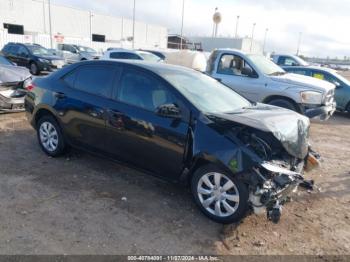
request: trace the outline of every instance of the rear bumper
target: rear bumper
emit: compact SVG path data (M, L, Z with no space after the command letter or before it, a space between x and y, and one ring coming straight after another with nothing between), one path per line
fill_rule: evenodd
M318 118L321 120L326 120L330 118L334 113L336 110L336 103L334 102L331 104L327 105L318 107L310 108L307 106L306 105L302 106L305 115L310 118Z

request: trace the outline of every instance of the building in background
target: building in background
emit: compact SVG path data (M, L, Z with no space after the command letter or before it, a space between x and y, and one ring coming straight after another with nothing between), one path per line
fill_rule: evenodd
M129 48L132 46L133 34L133 20L94 13L84 10L63 6L51 4L51 26L53 49L60 43L65 43L91 46L99 50L104 50L108 47L124 47ZM8 42L26 42L37 43L49 48L51 47L50 36L49 8L47 0L0 0L0 48ZM135 25L135 48L145 48L149 49L156 48L167 48L167 28L161 26L149 24L137 21Z
M250 38L240 38L218 37L187 37L188 41L192 43L201 43L202 49L206 52L210 52L217 48L229 48L241 50L247 52L262 54L263 52L263 47L261 43Z

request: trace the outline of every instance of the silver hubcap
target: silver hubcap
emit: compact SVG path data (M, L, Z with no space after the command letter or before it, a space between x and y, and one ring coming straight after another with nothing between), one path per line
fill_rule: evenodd
M54 152L57 149L58 145L58 134L54 126L49 122L43 122L41 125L39 130L40 138L41 143L46 150L50 152Z
M226 176L223 174L214 172L212 173L208 173L202 176L198 183L197 187L197 191L199 199L204 208L210 213L216 216L223 217L230 216L235 213L238 207L239 203L239 194L236 185Z

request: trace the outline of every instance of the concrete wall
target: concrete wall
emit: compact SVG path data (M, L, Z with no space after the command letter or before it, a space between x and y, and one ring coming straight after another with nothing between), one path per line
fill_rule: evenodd
M125 39L132 38L132 20L89 12L89 11L51 4L52 35L60 34L64 36L64 42L89 45L93 46L114 47L131 47L131 42ZM33 42L42 44L47 47L47 43L43 40L49 35L49 10L47 1L39 0L0 0L0 34L4 34L1 38L0 47L4 44L4 40L11 38L18 39L22 37L14 36L3 36L8 33L3 27L3 23L17 24L24 26L25 35L32 36ZM135 48L167 48L167 28L161 26L149 24L137 21L135 27ZM92 34L106 35L106 43L99 43L95 42L90 44L90 24ZM47 42L50 43L50 37Z

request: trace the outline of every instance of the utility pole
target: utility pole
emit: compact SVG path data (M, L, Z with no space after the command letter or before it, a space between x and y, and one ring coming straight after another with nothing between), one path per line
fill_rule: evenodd
M132 38L133 36L132 45L132 49L136 48L135 47L135 22L136 6L136 0L134 0L133 3L133 33Z
M45 34L47 30L46 29L46 13L45 15L46 11L45 4L45 0L42 1L43 5L43 26L44 32Z
M240 16L239 15L237 16L236 25L235 37L237 40L238 36L238 29Z
M183 47L183 32L184 22L185 6L185 0L183 0L182 7L182 20L181 29L180 42L181 40L180 44L180 48L182 51Z
M89 26L90 40L90 45L92 45L92 40L93 42L92 35L92 19L93 15L91 11L89 11Z
M263 52L265 55L265 50L266 44L267 36L269 29L267 28L266 27L265 32L263 46Z
M297 48L297 52L296 54L298 57L300 52L300 48L302 37L302 32L299 32L299 36Z
M53 44L52 33L52 29L51 14L51 0L48 0L49 10L49 26L50 42L50 46L52 50L53 48Z
M256 24L255 22L253 25L251 39L250 52L252 52L253 43L254 37L254 35Z

